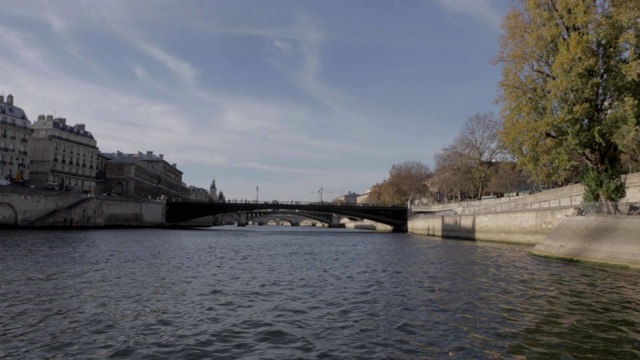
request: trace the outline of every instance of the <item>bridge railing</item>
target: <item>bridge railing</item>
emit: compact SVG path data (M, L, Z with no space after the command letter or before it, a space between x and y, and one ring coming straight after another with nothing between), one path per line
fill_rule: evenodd
M549 199L535 202L509 203L475 207L463 207L455 209L437 211L430 213L423 213L420 215L426 217L430 216L475 215L501 213L544 209L573 208L573 215L579 216L583 215L590 216L606 215L629 216L636 216L640 215L640 202L605 202L585 203L580 199L576 199L573 197L565 197L567 198Z
M541 209L546 208L554 208L578 206L582 204L582 196L571 195L563 197L544 199L529 201L516 201L490 205L478 206L466 206L461 208L461 214L480 214L506 212Z
M252 204L267 205L271 204L288 205L311 205L334 206L347 206L370 207L390 207L403 208L404 206L370 204L360 203L362 204L348 203L325 202L327 201L320 202L316 201L314 202L291 200L260 200L260 201L244 199L234 199L226 200L223 202L218 202L209 200L197 199L169 199L168 202L182 202L205 203L215 203L238 204Z

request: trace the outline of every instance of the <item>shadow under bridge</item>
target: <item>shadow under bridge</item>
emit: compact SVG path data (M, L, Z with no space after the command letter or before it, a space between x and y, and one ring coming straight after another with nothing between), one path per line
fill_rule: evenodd
M310 212L317 212L330 213L374 221L392 226L395 232L407 232L408 209L406 207L396 206L345 205L325 204L311 203L313 204L293 204L273 202L265 203L229 203L207 202L173 201L167 201L166 206L165 218L168 223L180 223L189 220L214 215L219 215L229 213L247 212L259 210L296 210Z

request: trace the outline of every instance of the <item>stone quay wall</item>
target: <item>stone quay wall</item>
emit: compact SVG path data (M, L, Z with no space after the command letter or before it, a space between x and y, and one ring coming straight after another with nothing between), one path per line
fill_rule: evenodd
M416 215L408 220L408 233L447 238L456 238L461 239L506 242L522 244L535 245L542 241L563 221L574 212L573 207L567 207L508 212L493 214L435 216L423 215Z
M453 210L459 215L448 215L436 216L425 214L417 214L408 220L408 231L412 233L437 237L492 241L534 245L532 253L536 255L573 260L618 265L627 267L640 268L640 216L576 216L575 207L581 205L583 189L581 185L572 185L567 187L508 200L503 200L471 206L461 206ZM627 195L621 202L640 202L640 172L626 176ZM445 209L422 208L423 211L441 211ZM483 214L483 209L489 208L489 212Z
M7 227L116 227L124 226L141 227L150 227L167 226L165 219L165 204L161 202L154 202L146 200L125 199L104 197L89 197L85 194L42 190L14 187L1 187L0 192L0 226Z
M636 216L611 216L583 217L570 217L563 221L540 243L535 246L531 252L536 255L572 260L619 265L636 268L640 268L640 219Z

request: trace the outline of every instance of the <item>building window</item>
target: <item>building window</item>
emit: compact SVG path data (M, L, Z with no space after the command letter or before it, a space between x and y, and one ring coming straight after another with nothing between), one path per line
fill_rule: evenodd
M116 195L123 195L124 189L124 184L121 182L116 182L114 191Z

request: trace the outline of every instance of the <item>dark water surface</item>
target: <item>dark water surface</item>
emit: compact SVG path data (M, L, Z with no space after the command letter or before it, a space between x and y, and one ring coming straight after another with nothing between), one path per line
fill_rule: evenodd
M274 227L222 228L195 230L0 231L0 358L139 358L143 359L252 358L413 359L525 358L576 359L591 358L640 359L640 273L628 270L598 268L528 256L528 247L445 240L402 234L388 234L345 230Z

